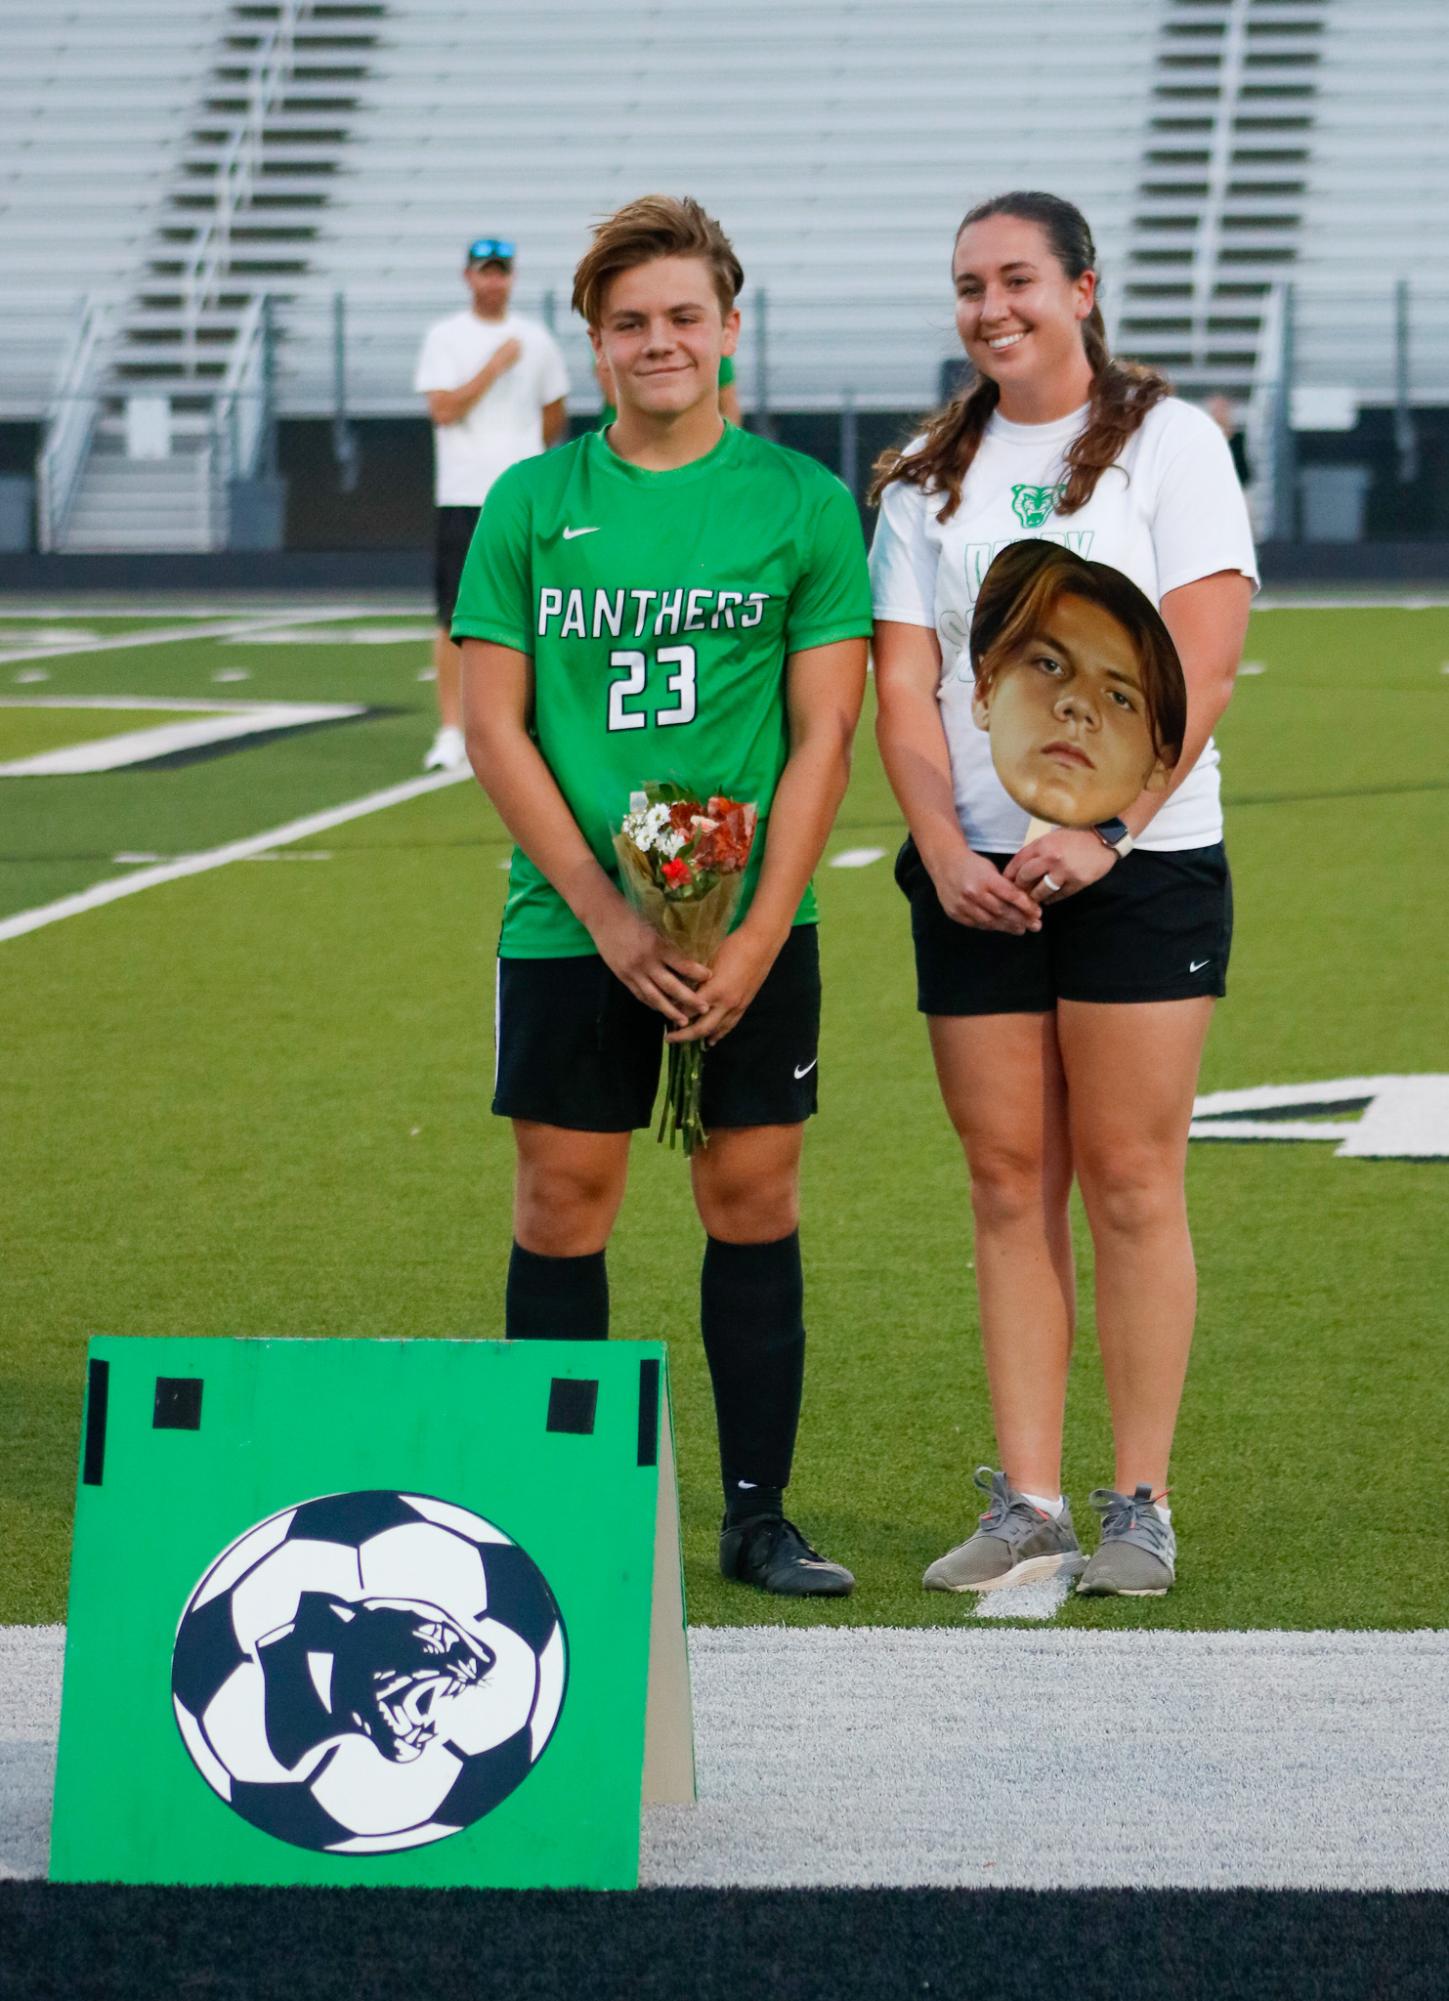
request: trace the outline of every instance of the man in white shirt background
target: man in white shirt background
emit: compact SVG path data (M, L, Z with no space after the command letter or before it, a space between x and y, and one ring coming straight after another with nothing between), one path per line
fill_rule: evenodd
M546 450L565 435L568 377L560 348L544 324L510 311L516 245L504 238L482 237L469 244L463 274L472 305L435 323L426 334L415 372L413 388L426 396L435 441L435 588L437 615L434 654L440 727L423 764L426 770L460 768L467 762L460 717L460 653L449 635L460 576L479 511L493 482L513 463Z

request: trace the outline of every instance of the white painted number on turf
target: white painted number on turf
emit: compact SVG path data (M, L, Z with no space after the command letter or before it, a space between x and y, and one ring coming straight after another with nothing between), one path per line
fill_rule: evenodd
M1337 1157L1364 1159L1449 1159L1449 1075L1433 1073L1334 1079L1286 1086L1273 1085L1213 1093L1197 1099L1189 1134L1194 1140L1243 1143L1334 1142Z
M645 728L650 718L640 710L626 705L645 694L651 663L644 652L633 649L616 649L610 653L609 666L620 676L609 684L608 725L610 732ZM675 699L674 706L657 710L653 720L659 727L688 724L696 718L697 651L691 644L660 648L655 657L658 665L675 670L668 674L666 686Z

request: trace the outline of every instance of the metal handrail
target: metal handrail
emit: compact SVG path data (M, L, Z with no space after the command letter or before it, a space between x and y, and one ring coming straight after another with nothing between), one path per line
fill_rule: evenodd
M1255 531L1262 540L1285 533L1293 512L1291 413L1289 407L1293 368L1289 346L1292 335L1288 285L1281 281L1273 285L1265 303L1255 367L1245 407L1244 435L1252 472L1248 495Z
M181 276L183 348L189 373L195 371L200 317L215 295L217 277L228 260L233 220L249 196L262 155L265 121L290 71L296 27L311 0L282 0L278 16L254 54L248 78L249 105L243 121L233 130L217 170L215 204L192 247Z
M267 293L254 294L234 338L232 354L226 375L213 402L210 439L204 453L203 470L209 517L208 539L212 547L226 546L229 482L254 477L267 450L273 426L271 301Z
M111 329L108 308L90 293L83 300L71 343L65 352L47 414L46 438L37 460L37 533L41 551L58 550L79 486L100 411L100 397L97 391L101 351Z

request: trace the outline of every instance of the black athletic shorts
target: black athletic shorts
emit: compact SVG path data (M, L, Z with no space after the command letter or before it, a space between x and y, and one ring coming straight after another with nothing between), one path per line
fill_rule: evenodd
M451 627L464 563L481 510L478 506L438 506L435 511L434 585L438 624L445 632Z
M660 1075L666 1019L633 996L597 955L539 959L499 958L494 1113L571 1129L607 1133L649 1126ZM751 1005L735 1028L705 1055L700 1107L707 1129L802 1123L816 1110L821 987L816 926L795 925Z
M1223 844L1179 852L1132 851L1097 882L1058 903L1044 906L1041 932L1017 936L960 925L946 916L913 841L907 839L896 861L896 880L910 902L920 1013L944 1016L1051 1012L1059 999L1103 1003L1129 1003L1223 996L1232 932L1231 882ZM1010 855L984 857L1003 869Z

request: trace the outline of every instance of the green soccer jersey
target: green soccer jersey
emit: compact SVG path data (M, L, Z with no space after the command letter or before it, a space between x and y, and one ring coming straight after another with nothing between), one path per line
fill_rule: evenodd
M788 753L785 660L793 652L870 634L870 598L858 512L846 488L818 462L729 426L706 457L670 472L645 471L621 459L597 432L511 467L490 489L465 563L452 628L453 639L484 639L533 657L535 739L595 857L618 880L613 840L636 789L650 781L674 781L702 799L715 792L758 805L759 826L736 921L746 913L763 858L771 801ZM506 957L582 956L595 950L592 938L529 859L515 849L499 950ZM815 898L809 890L794 921L814 921Z

